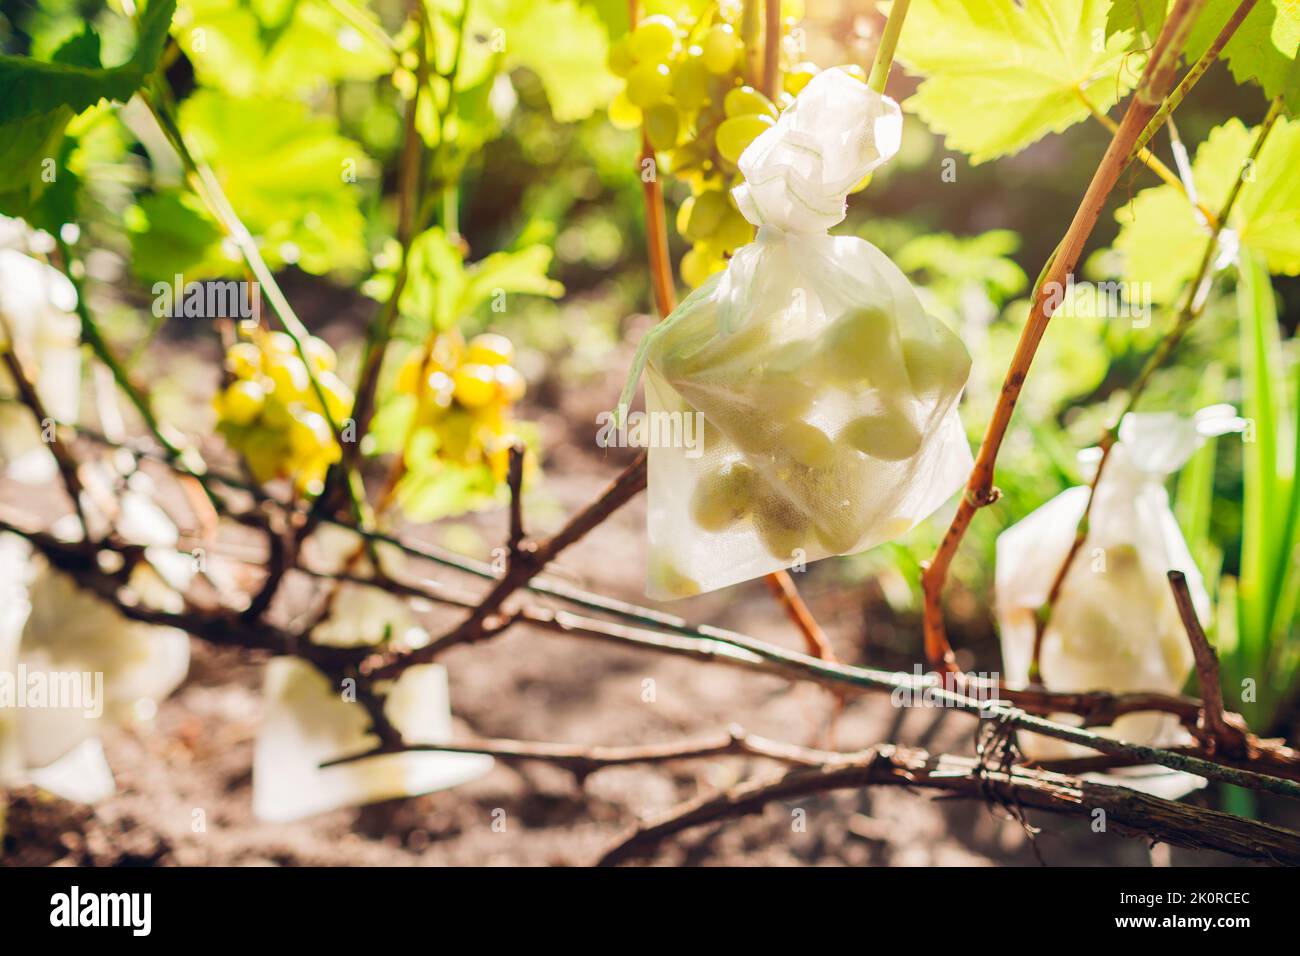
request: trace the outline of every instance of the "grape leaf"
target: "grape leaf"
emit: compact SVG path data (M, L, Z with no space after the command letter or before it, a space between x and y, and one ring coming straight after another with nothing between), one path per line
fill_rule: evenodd
M450 242L441 227L433 227L414 239L411 248L407 279L400 302L401 313L414 319L422 334L430 328L449 328L484 304L500 295L515 293L557 298L565 292L563 285L547 277L553 251L546 245L532 245L518 250L494 253L479 261L466 266L459 246Z
M189 281L230 273L238 265L222 252L222 230L211 218L192 193L168 190L143 197L136 206L127 211L125 222L132 246L132 272L147 284L160 280L169 281L179 274Z
M394 56L378 35L378 23L365 9L356 10L377 28L369 32L346 20L327 0L305 0L276 4L255 0L181 0L174 33L203 84L238 96L295 94L341 80L366 80L388 73L394 66Z
M546 92L554 119L564 123L586 118L609 103L620 83L608 70L606 63L609 39L599 14L592 6L573 0L475 0L471 7L462 71L466 84L481 81L484 71L493 68L494 58L500 54L505 70L525 67L536 73ZM474 36L486 37L486 42L470 42Z
M1293 0L1259 0L1220 53L1237 84L1252 82L1260 86L1269 99L1282 95L1290 114L1300 114L1300 71L1297 67L1297 49L1300 44L1300 4ZM1148 38L1154 39L1164 19L1169 0L1118 0L1113 4L1107 23L1108 32L1130 31L1136 45L1143 45L1136 25L1144 23ZM1184 53L1189 63L1205 53L1238 7L1240 0L1209 0L1190 32Z
M71 40L60 49L67 53L51 62L38 61L27 57L0 56L0 127L36 115L53 113L63 107L79 112L103 99L122 101L128 100L156 67L175 5L175 0L153 0L141 17L137 48L129 61L121 66L104 68L98 64L98 39L93 40L95 62L86 65L91 42L85 39L85 33Z
M66 127L76 114L104 99L124 101L130 98L157 65L176 0L153 0L142 15L136 50L127 64L106 69L101 66L99 36L89 24L59 47L48 62L24 57L0 56L0 213L28 218L45 227L56 227L75 211L77 180L55 157L66 160L69 152L61 147ZM56 194L43 201L43 195L52 183Z
M364 243L365 222L359 206L363 187L358 183L370 173L372 164L359 145L339 135L333 118L312 116L300 102L264 98L234 98L213 90L201 90L181 105L180 127L188 143L212 166L231 203L273 267L288 263L318 275L334 269L361 268L367 261Z
M905 104L953 148L969 154L974 164L1017 152L1051 132L1059 132L1088 117L1090 111L1084 97L1098 110L1107 111L1136 80L1123 65L1131 37L1126 31L1106 37L1107 0L1041 0L1021 5L1012 0L918 0L911 8L898 50L898 58L909 72L924 77L916 93Z
M1214 129L1198 149L1193 164L1193 178L1199 200L1213 210L1222 206L1237 176L1247 176L1228 222L1242 246L1264 256L1272 273L1300 274L1300 180L1293 173L1300 165L1300 124L1280 118L1254 165L1244 164L1257 133L1235 118ZM1152 302L1175 302L1200 263L1210 231L1183 196L1171 186L1163 185L1141 191L1115 214L1121 228L1113 247L1122 254L1125 280L1150 283Z

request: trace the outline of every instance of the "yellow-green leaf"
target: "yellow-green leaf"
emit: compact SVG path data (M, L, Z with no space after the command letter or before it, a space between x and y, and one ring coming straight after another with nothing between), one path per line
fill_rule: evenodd
M1132 35L1127 32L1106 35L1107 0L1038 0L1023 5L1012 0L918 0L911 7L897 54L907 71L925 77L918 90L905 104L933 130L944 135L948 146L969 154L973 164L1017 152L1049 133L1059 132L1088 117L1091 107L1106 112L1136 81L1123 61Z

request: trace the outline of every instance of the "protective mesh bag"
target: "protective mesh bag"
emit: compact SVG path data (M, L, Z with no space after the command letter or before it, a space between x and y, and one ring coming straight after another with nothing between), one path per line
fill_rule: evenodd
M1049 691L1180 692L1195 661L1166 576L1170 570L1183 571L1198 617L1205 621L1211 606L1202 579L1170 507L1165 484L1207 437L1240 429L1243 423L1229 405L1205 408L1191 420L1173 413L1132 413L1125 416L1096 490L1086 537L1067 574L1043 636L1040 658L1040 681ZM1078 486L1066 490L1001 534L997 540L995 586L1006 683L1021 688L1028 680L1038 614L1067 555L1087 503L1088 487ZM1173 714L1137 713L1122 716L1111 726L1091 730L1130 742L1166 746L1180 743L1184 735ZM1045 759L1091 754L1090 750L1032 734L1020 734L1022 748L1030 758ZM1082 464L1094 474L1100 450L1092 448L1080 456ZM1068 714L1055 718L1076 724Z
M822 557L859 551L902 535L944 502L961 484L973 461L955 409L969 372L970 358L958 337L924 310L907 278L881 251L862 239L826 235L845 216L848 191L898 149L901 126L899 106L838 69L817 75L775 124L751 144L738 161L746 182L732 191L740 210L759 230L755 241L737 251L724 271L710 278L645 338L619 408L624 412L644 367L648 419L660 439L677 433L680 417L697 414L703 421L703 446L657 440L649 451L648 595L663 600L704 592Z

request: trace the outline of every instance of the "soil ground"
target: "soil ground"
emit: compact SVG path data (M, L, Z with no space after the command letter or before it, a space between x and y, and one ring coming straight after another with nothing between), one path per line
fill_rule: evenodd
M566 771L544 764L497 765L488 775L466 786L421 797L326 813L288 825L260 823L251 813L251 761L261 710L262 657L194 641L190 676L145 729L108 728L103 737L118 793L93 807L75 806L29 788L11 793L2 864L197 865L586 865L642 814L658 812L704 791L779 769L766 761L737 757L601 770L580 785ZM527 740L616 745L670 741L739 724L751 732L798 743L825 746L834 701L826 691L742 671L515 627L492 641L446 654L457 732ZM1092 832L1085 820L1033 814L1036 839L1000 808L882 787L772 805L760 815L692 831L668 841L647 862L664 865L1136 865L1234 862L1218 854L1149 848L1143 840ZM535 409L547 449L546 482L531 513L540 531L595 497L628 456L592 448L590 421L616 382L563 409ZM871 583L846 590L815 565L799 584L843 661L909 669L914 658L897 653L915 624L886 621L874 608ZM644 507L638 498L575 547L551 570L554 577L614 596L642 602ZM883 741L921 744L935 751L971 753L974 724L968 717L936 710L898 710L883 696L851 700L835 722L834 744L844 750ZM718 624L797 649L800 639L759 582L674 606L694 621ZM488 546L504 538L504 516L497 512L460 523ZM441 611L427 621L433 633L456 618ZM191 829L196 808L207 818L203 833ZM444 542L438 526L411 531ZM653 701L643 692L653 680Z

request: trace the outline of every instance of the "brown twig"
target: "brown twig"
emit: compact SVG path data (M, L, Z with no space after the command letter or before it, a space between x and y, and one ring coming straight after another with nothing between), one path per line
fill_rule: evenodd
M1211 752L1228 756L1239 756L1246 751L1246 739L1242 730L1229 724L1225 714L1220 678L1220 665L1218 656L1203 630L1193 603L1184 572L1171 569L1167 575L1177 608L1193 652L1202 700L1200 729Z
M521 551L509 565L504 575L463 622L430 644L405 654L385 656L378 655L364 666L365 673L373 679L393 678L407 666L430 660L451 646L476 641L491 633L490 624L506 600L529 581L569 546L579 540L629 500L645 488L646 478L644 451L606 489L594 502L576 514L552 537L538 544L534 549Z
M1045 603L1036 617L1036 632L1030 668L1030 680L1037 680L1042 641L1067 576L1086 539L1097 488L1118 437L1119 423L1134 410L1156 370L1163 366L1193 323L1203 312L1207 302L1213 263L1218 252L1220 237L1245 182L1245 175L1238 175L1210 228L1210 235L1195 274L1188 284L1183 303L1172 327L1143 365L1130 391L1124 408L1114 425L1103 434L1099 442L1101 454L1089 484L1087 501L1067 554L1054 578ZM1281 97L1274 100L1255 138L1247 159L1253 164L1282 111Z
M440 752L470 754L486 754L505 761L537 761L555 764L582 778L607 767L737 755L761 757L792 765L814 767L838 760L841 754L801 747L747 733L739 725L733 725L724 733L699 739L633 746L588 746L488 738L471 739L445 744L400 744L394 747L381 747L330 761L321 766L335 766L394 752Z
M1300 865L1300 833L1218 811L1154 797L1131 789L1023 767L991 768L968 758L929 755L926 751L883 744L843 760L814 768L796 768L776 776L751 780L725 790L704 795L639 824L603 853L597 865L613 865L649 852L665 838L694 827L760 812L767 804L845 788L887 785L933 790L956 797L985 800L992 798L1021 807L1098 818L1095 811L1103 811L1105 821L1121 833L1186 847L1212 849L1255 861L1291 865Z
M77 470L77 463L64 439L66 431L49 416L38 393L28 377L16 353L14 336L0 315L0 331L5 331L10 343L9 347L0 351L0 355L14 382L21 401L31 411L38 429L42 432L53 424L54 430L53 441L48 442L48 446L55 459L66 493L81 524L83 536L88 540L91 532L83 508L81 496L84 489Z
M781 13L781 0L764 0L764 31L762 83L760 89L768 99L774 101L780 91Z
M507 481L510 497L508 547L512 557L524 547L525 535L522 508L522 487L525 458L525 448L517 443L510 447Z
M923 571L925 653L930 666L956 672L956 665L945 633L941 596L951 562L976 512L998 499L993 483L995 463L1018 398L1050 317L1049 304L1076 266L1109 195L1128 166L1133 148L1146 145L1142 139L1145 129L1172 84L1174 67L1191 25L1206 0L1179 0L1167 17L1139 85L1077 209L1069 227L1036 288L1034 300L958 508L936 552Z

